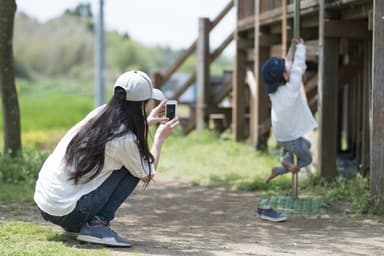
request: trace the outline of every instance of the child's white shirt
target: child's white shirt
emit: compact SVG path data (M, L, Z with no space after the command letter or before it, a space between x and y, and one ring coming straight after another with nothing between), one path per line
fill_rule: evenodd
M272 131L277 141L291 141L303 136L311 130L317 127L317 124L300 89L302 82L302 76L306 69L305 61L306 49L304 44L297 44L293 65L290 62L286 63L286 67L290 70L290 79L285 85L279 86L276 92L269 94L272 104L271 113Z

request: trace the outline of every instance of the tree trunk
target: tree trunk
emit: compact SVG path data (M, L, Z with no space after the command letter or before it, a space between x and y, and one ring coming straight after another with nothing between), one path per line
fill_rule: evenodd
M2 101L4 140L4 153L9 153L13 156L16 156L21 150L21 140L20 117L18 98L15 83L15 76L13 54L13 32L14 20L16 9L16 4L15 0L0 0L0 86Z

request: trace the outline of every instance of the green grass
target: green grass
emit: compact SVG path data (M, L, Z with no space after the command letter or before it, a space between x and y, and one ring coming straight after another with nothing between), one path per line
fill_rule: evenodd
M61 81L47 81L37 85L32 83L20 82L18 89L20 107L22 132L37 131L46 131L70 127L83 118L85 113L89 112L93 107L93 96L92 98L93 89L88 85L83 86L70 81L65 82Z
M101 246L86 244L80 244L76 241L50 228L39 225L17 221L7 221L5 222L0 222L0 235L1 239L0 248L0 254L5 256L24 255L32 256L71 255L83 256L84 255L94 255L98 256L115 255L112 251Z
M35 186L34 183L28 182L21 182L14 184L5 183L4 181L0 182L0 202L4 202L8 201L13 202L32 202L33 200L33 195Z
M264 183L264 179L270 173L271 167L278 163L278 157L270 154L257 152L249 144L241 143L236 143L230 140L224 140L219 138L217 134L207 131L202 132L194 132L186 136L180 134L176 134L168 139L165 143L163 147L159 168L159 172L164 172L174 177L174 178L183 180L188 179L192 180L192 184L196 185L217 186L235 189L250 190L261 190L268 191L286 189L290 186L288 175L280 177L274 182L268 185Z

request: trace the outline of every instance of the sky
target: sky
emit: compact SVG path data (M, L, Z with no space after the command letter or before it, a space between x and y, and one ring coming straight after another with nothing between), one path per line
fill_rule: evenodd
M135 40L147 45L154 45L167 46L176 49L189 47L196 38L198 33L198 21L199 17L206 17L213 20L229 2L229 0L104 0L104 15L105 28L108 30L116 30L123 33L126 32ZM66 9L72 9L82 2L87 2L91 3L94 15L98 13L99 0L16 0L17 7L17 11L21 11L43 23L50 19L60 16ZM216 47L234 30L236 18L234 8L217 27L212 31L211 44L212 48Z

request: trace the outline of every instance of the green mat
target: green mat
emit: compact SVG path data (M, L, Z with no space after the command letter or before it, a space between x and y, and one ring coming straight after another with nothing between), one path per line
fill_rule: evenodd
M272 197L270 198L261 199L257 204L261 207L271 207L276 210L281 212L288 216L296 216L315 217L327 215L330 207L330 203L326 199L322 198L310 197L302 197L294 199L291 197Z

